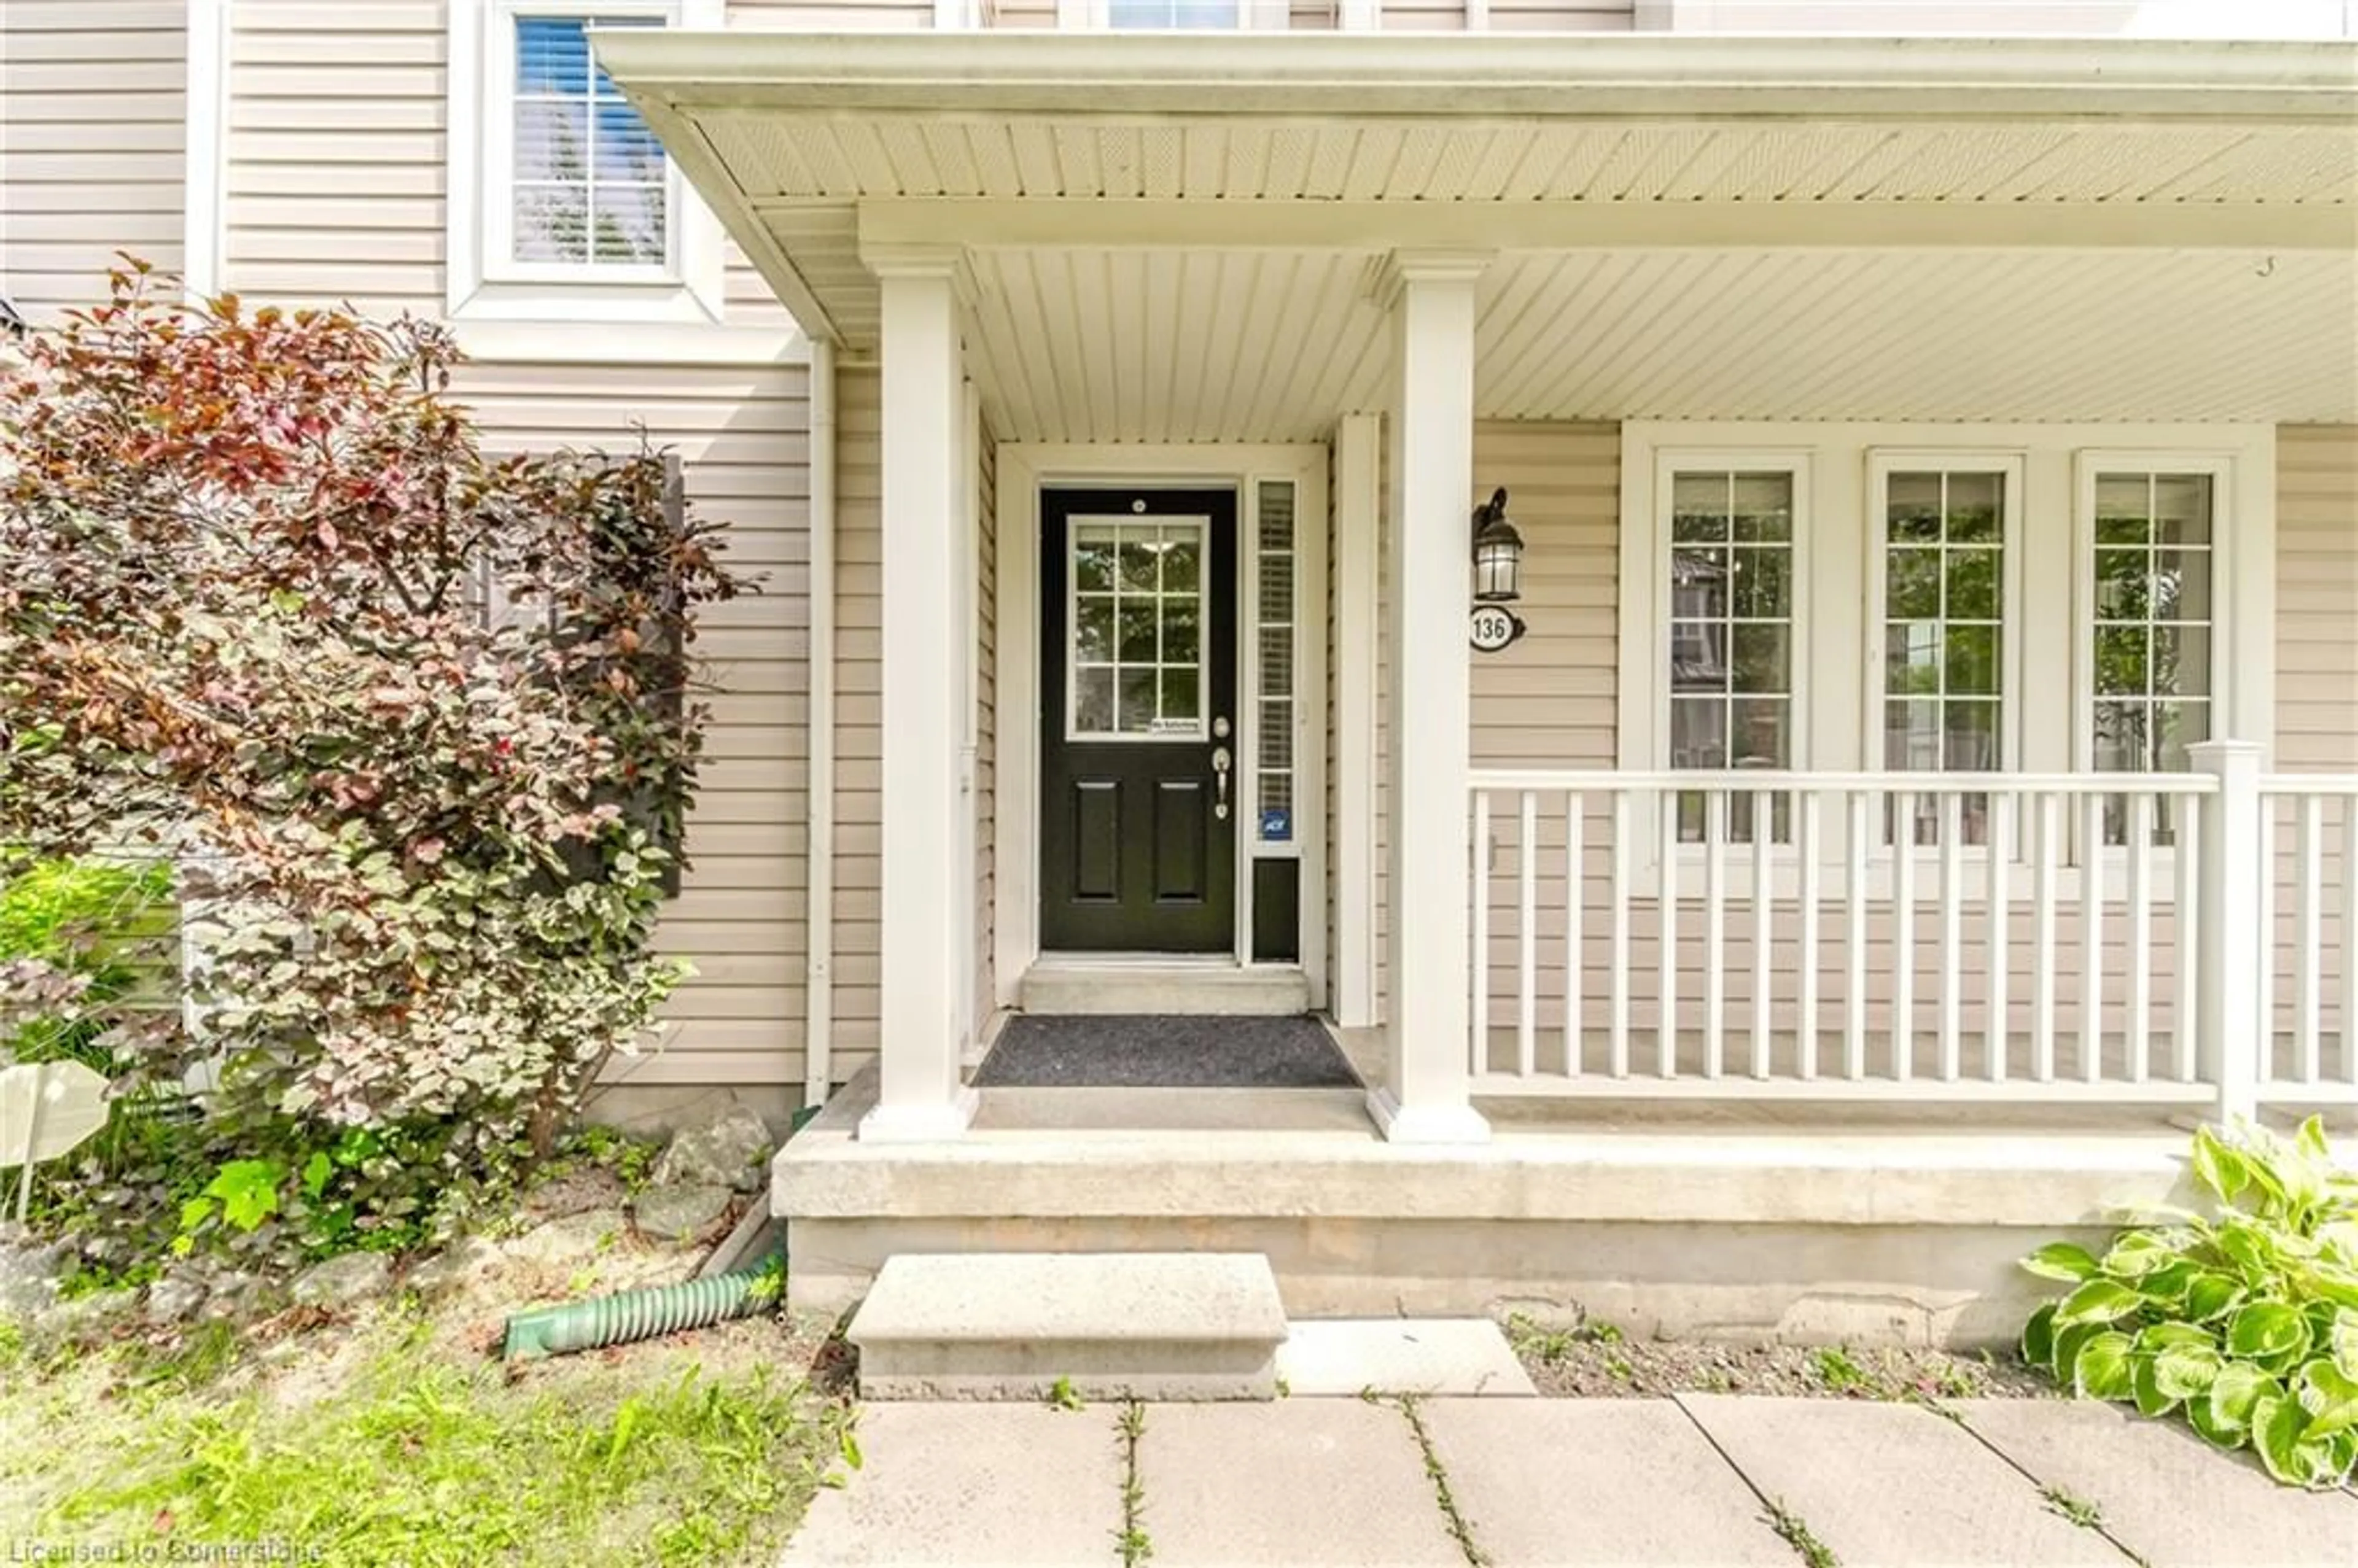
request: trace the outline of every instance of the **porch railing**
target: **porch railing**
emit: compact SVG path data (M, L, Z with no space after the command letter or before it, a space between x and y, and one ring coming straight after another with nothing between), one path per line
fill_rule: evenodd
M1472 1065L1476 1095L2051 1100L2197 1106L2247 1115L2259 1105L2358 1104L2358 967L2348 961L2358 920L2358 778L2262 777L2255 747L2201 746L2198 771L2157 775L1486 771L1474 773Z

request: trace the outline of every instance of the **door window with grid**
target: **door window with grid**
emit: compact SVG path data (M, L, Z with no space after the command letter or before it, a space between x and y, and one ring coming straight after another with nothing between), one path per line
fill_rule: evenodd
M1070 705L1067 731L1070 738L1201 739L1206 733L1203 567L1206 524L1204 519L1076 520L1071 535Z

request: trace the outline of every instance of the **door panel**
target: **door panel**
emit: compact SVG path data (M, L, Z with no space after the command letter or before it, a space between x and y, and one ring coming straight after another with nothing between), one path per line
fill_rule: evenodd
M1042 942L1046 950L1226 951L1233 947L1236 831L1236 499L1232 491L1047 491L1042 497Z

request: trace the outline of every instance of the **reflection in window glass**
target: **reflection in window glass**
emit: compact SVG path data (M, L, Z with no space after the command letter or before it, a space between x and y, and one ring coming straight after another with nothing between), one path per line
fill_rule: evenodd
M1790 472L1683 471L1673 476L1671 558L1671 765L1675 768L1779 770L1790 766L1794 643L1793 479ZM1682 838L1700 842L1708 832L1702 795L1682 795L1679 806ZM1746 842L1752 837L1751 799L1739 795L1731 804L1729 837ZM1780 798L1772 831L1781 840L1788 832L1786 805Z
M2094 484L2092 645L2093 762L2099 772L2182 772L2188 765L2187 748L2212 734L2213 603L2212 479L2205 474L2103 473ZM2125 802L2115 796L2107 799L2106 841L2126 842ZM2155 842L2174 838L2171 800L2158 801Z
M1995 772L2003 763L2006 475L1995 471L1895 471L1887 476L1885 493L1884 589L1885 639L1884 702L1885 766L1897 772ZM1908 837L1920 845L1938 842L1941 807L1937 798L1919 798ZM1962 803L1964 842L1986 843L1987 796L1972 795Z
M1076 521L1069 546L1072 597L1069 632L1071 736L1119 735L1200 737L1204 730L1202 558L1206 524L1200 520Z
M659 144L609 77L593 65L583 17L525 15L516 18L512 164L513 226L512 260L527 263L661 265L668 254L666 164ZM598 27L660 25L654 18L600 18Z
M1240 0L1108 0L1108 26L1115 30L1211 30L1234 29L1239 26Z

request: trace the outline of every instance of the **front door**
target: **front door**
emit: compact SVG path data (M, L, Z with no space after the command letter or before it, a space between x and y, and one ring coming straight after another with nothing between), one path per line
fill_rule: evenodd
M1235 823L1239 807L1235 716L1236 496L1232 490L1047 491L1042 495L1042 946L1048 951L1229 952L1234 946Z

